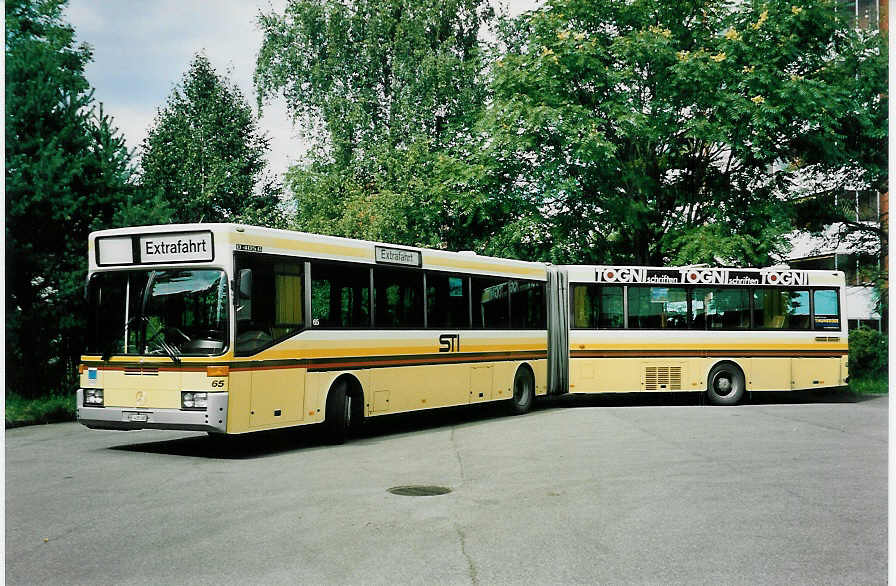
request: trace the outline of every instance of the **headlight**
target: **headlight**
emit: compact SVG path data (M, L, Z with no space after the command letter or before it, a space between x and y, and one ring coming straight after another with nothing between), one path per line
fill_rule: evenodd
M84 406L103 406L104 402L103 393L103 389L84 389Z
M191 410L203 410L207 408L207 392L194 392L186 391L182 393L182 409Z

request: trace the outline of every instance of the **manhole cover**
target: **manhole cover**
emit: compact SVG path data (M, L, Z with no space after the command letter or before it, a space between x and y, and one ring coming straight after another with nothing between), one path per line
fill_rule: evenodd
M439 486L407 485L409 486L403 486L393 487L387 490L393 494L403 496L433 496L445 494L451 492L450 488Z

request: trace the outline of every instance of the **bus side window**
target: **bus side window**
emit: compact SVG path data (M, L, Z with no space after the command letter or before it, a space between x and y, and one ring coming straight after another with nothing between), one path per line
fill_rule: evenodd
M426 277L427 289L427 321L429 328L470 328L468 278L454 275L447 275L434 272L428 272Z
M546 329L545 297L545 283L536 281L517 281L511 289L511 327L518 329Z
M687 301L687 290L682 287L629 287L628 292L629 310L629 327L644 329L686 329L688 324Z
M828 330L840 330L839 301L837 291L828 289L826 290L815 290L813 293L814 315L814 328Z
M365 328L370 326L370 289L369 285L370 273L369 267L361 265L314 262L311 265L311 327L332 328Z
M738 288L703 288L699 287L692 290L692 328L697 329L748 329L750 325L750 315L749 294L746 289Z
M294 262L278 263L274 265L274 315L272 331L272 335L275 340L283 339L302 329L304 325L304 296L302 272L302 265Z
M235 350L237 354L243 355L250 354L277 341L293 335L304 327L303 263L292 259L253 254L237 256L237 269L248 268L252 270L252 289L250 299L240 299L237 308L236 339Z
M422 328L424 323L423 292L423 273L415 270L387 269L378 267L374 269L374 293L375 323L376 327Z
M498 278L478 277L471 277L471 293L473 308L473 327L480 329L503 329L509 327L508 286L508 282Z
M596 287L592 285L580 284L572 284L572 328L589 328L594 327L593 310L595 303L593 293Z
M810 303L808 290L795 290L790 292L789 301L787 308L790 319L790 327L794 329L810 329Z
M619 286L601 286L599 289L599 309L597 323L597 327L604 329L620 328L624 327L624 318L623 287Z
M754 290L754 316L756 327L762 329L809 329L810 313L808 290L798 290L765 288Z

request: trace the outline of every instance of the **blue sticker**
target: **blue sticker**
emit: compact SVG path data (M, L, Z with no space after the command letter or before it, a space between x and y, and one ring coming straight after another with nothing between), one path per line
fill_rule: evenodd
M88 380L91 381L96 381L97 379L97 369L95 368L88 368Z

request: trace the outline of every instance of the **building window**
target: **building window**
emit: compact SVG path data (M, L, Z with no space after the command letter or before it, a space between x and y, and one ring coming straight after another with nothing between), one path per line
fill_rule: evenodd
M856 9L857 27L868 30L879 28L878 0L856 0Z
M859 221L879 222L878 192L871 190L857 191L857 217Z
M834 255L801 259L795 259L787 261L792 269L809 270L843 270L837 267L837 262Z

